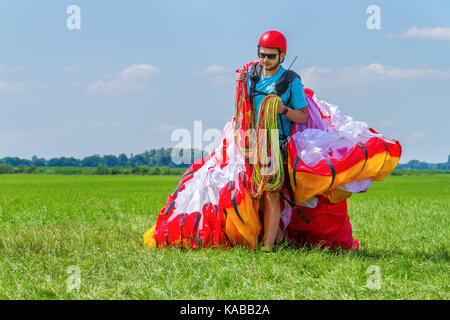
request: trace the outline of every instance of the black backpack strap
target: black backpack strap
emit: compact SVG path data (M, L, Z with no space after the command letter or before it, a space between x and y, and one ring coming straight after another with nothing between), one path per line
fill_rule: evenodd
M299 75L295 72L291 70L286 70L280 78L275 85L275 91L276 93L279 97L287 91L289 90L289 94L287 99L286 106L289 105L291 98L291 85L293 81L298 77L301 82L301 79ZM281 118L280 114L279 121L281 123L282 129L283 134L287 132L284 131L283 123L281 119Z
M249 77L251 85L250 86L250 92L249 97L251 105L254 106L254 99L256 91L256 84L260 79L262 71L262 67L259 61L251 66Z
M288 105L291 99L291 90L290 90L292 82L298 77L301 82L301 77L295 72L291 70L286 70L280 78L275 85L275 90L277 95L280 96L286 92L288 89L289 91L289 95L287 100L286 105Z
M281 115L282 114L278 113L278 122L280 123L282 132L284 133L281 135L280 136L281 141L284 142L286 141L287 137L285 134L284 125L282 120Z

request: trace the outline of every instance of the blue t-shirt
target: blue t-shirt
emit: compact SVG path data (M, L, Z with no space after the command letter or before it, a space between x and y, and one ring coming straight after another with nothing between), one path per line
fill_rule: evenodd
M299 78L295 78L291 84L291 98L288 106L286 103L289 96L289 89L280 96L284 105L292 109L297 110L307 106L302 83ZM271 77L265 77L261 73L261 78L256 84L255 90L262 92L275 94L275 85L286 70L286 69L281 66L277 74ZM284 135L289 136L291 132L292 121L287 118L283 115L279 114L277 117L279 132L280 136L283 134L282 127L279 120L280 116L284 129ZM255 93L255 120L257 124L260 106L266 95ZM250 93L250 88L251 84L249 75L247 85L249 95Z

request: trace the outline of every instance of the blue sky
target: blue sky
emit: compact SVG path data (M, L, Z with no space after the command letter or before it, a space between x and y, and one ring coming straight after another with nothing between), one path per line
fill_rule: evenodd
M402 163L414 159L432 162L446 162L450 151L448 128L450 98L450 1L440 1L244 1L16 1L1 0L0 8L0 157L17 156L30 159L34 155L41 157L71 156L82 157L96 153L101 154L140 153L150 148L169 147L177 144L169 138L176 127L193 130L195 120L203 120L203 130L211 128L221 129L234 113L234 70L256 58L256 45L259 37L265 30L275 29L284 33L288 41L286 68L295 56L299 57L293 68L301 74L305 86L314 89L320 98L339 106L343 112L368 124L388 137L399 140L403 147ZM81 11L81 30L69 30L66 25L68 5L78 5ZM369 15L366 10L369 5L378 5L381 15L381 30L369 30L366 25Z

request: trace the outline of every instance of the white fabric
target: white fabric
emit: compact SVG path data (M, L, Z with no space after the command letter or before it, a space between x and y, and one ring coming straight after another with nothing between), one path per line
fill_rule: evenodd
M195 172L193 176L185 185L185 189L179 192L175 200L175 207L173 213L168 220L168 223L181 213L202 212L203 205L210 202L214 205L218 205L220 190L230 181L238 181L239 173L245 170L245 163L242 155L234 143L234 124L230 120L225 126L222 136L217 142L213 157L206 161L204 165ZM226 155L230 160L227 165L221 168L224 137L229 143L226 150ZM200 230L203 225L203 216L202 214L199 226Z
M300 157L305 164L309 166L314 166L321 160L328 158L342 159L357 142L366 143L371 137L382 137L381 134L372 133L365 122L358 121L354 121L352 117L344 115L340 112L337 106L330 104L325 101L319 100L314 96L315 99L308 99L308 111L312 114L317 114L317 105L325 116L330 116L330 119L323 120L315 115L314 124L309 122L305 125L296 124L297 128L297 132L292 137L299 152ZM317 125L319 121L323 125Z
M357 142L364 143L373 137L383 138L382 134L377 134L370 131L366 123L361 121L355 121L352 117L342 114L339 110L337 106L318 99L316 95L312 98L308 97L308 110L310 114L310 121L305 125L296 124L296 133L292 136L302 161L307 165L313 167L320 161L327 158L331 158L342 159ZM355 193L359 192L366 191L372 183L372 179L363 179L338 187L339 189ZM330 117L323 120L318 111L317 106L325 117Z

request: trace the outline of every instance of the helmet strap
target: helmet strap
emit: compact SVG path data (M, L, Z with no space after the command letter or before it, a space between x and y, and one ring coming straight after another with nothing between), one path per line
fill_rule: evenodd
M281 50L279 50L279 59L278 63L272 68L267 70L270 71L271 71L275 69L280 65L282 65L280 64L284 61L284 57L282 61L280 61L281 59Z
M270 69L268 69L266 70L271 71L277 68L280 64L280 62L278 62L277 65Z

